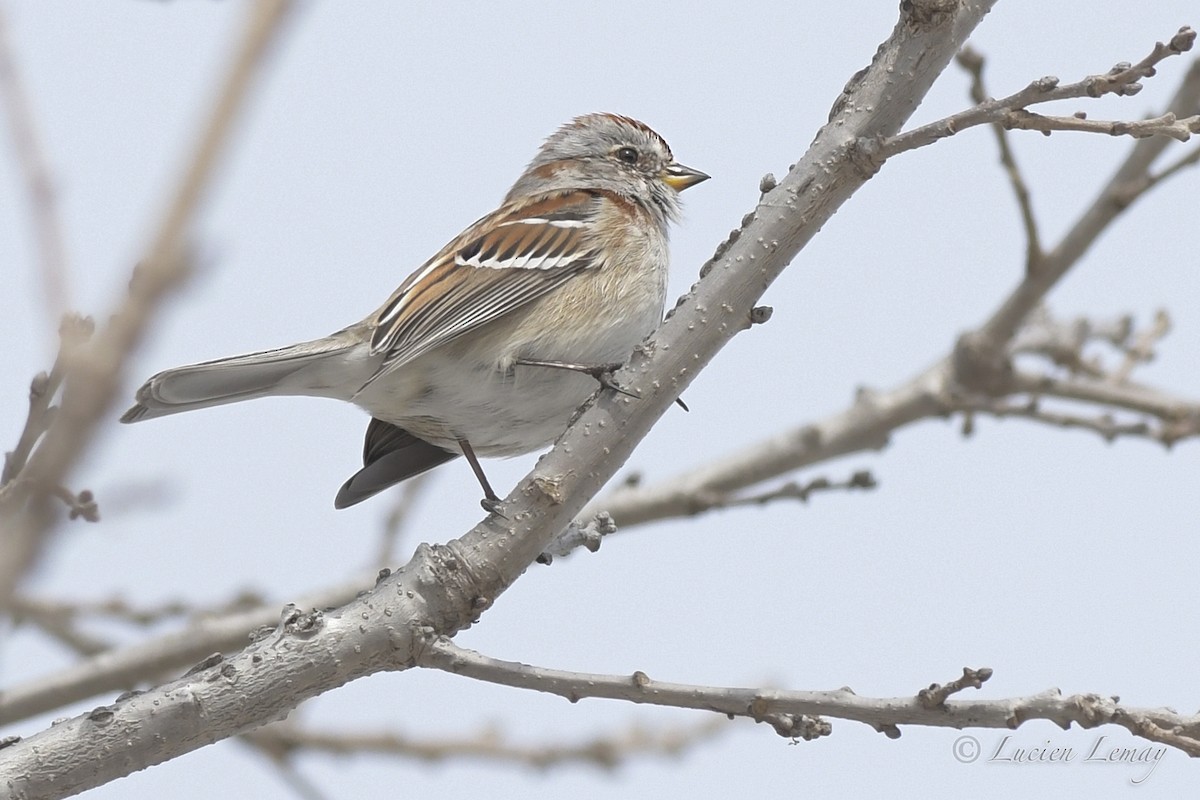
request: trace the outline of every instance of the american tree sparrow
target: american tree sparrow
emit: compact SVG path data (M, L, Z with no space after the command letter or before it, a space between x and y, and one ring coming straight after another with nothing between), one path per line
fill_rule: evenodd
M709 177L674 161L665 140L643 123L618 115L594 114L579 117L550 136L496 211L480 219L404 280L383 306L364 320L324 338L276 349L170 369L151 377L137 392L136 403L121 419L125 423L265 396L295 395L329 397L351 402L370 412L361 469L342 486L334 502L338 509L356 504L386 488L462 454L468 459L485 492L484 507L494 511L499 501L480 468L477 456L513 456L548 445L564 430L573 411L595 390L595 379L621 364L662 319L668 274L667 231L679 212L679 192Z

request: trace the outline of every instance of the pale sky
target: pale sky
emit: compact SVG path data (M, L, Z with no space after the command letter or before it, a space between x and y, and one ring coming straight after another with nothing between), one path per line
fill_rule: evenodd
M1142 440L1106 444L1093 434L985 418L965 441L958 421L923 423L898 432L887 451L838 459L792 477L841 479L868 467L881 484L873 493L833 494L629 530L549 568L535 566L458 642L493 656L551 667L717 685L829 689L848 685L863 696L904 696L975 666L997 671L979 698L1017 697L1049 689L1119 695L1128 704L1196 710L1195 566L1200 560L1200 447L1189 441L1169 452ZM166 310L124 381L129 397L145 377L166 367L315 338L359 319L459 230L495 206L547 134L581 112L612 111L642 119L665 137L679 160L714 177L685 195L685 219L673 233L672 298L686 290L715 246L755 203L762 174L781 175L802 155L849 76L867 63L896 20L896 3L494 3L490 4L308 3L290 25L202 220L201 273ZM832 220L765 296L774 318L735 339L685 394L691 412L670 411L622 471L662 480L764 437L847 408L858 386L893 388L945 353L960 332L981 322L1021 277L1024 234L989 131L979 128L890 162ZM70 524L32 586L45 597L215 606L245 588L283 604L371 565L390 496L335 513L332 496L358 465L366 417L354 407L316 399L269 399L122 427L112 418L71 485L96 492L103 522ZM5 2L8 29L60 192L74 307L102 318L122 290L186 154L241 17L241 2ZM331 798L413 797L785 797L1125 795L1144 770L1126 765L957 763L954 729L905 729L897 742L855 723L835 720L831 737L795 745L748 721L674 759L634 758L610 774L586 766L536 770L463 761L428 765L375 756L303 756L299 769ZM1200 399L1200 279L1196 260L1197 171L1159 187L1116 224L1049 298L1061 316L1134 314L1143 324L1165 306L1176 326L1139 380ZM520 744L575 742L628 730L702 723L705 715L593 700L571 705L559 699L417 670L362 679L300 708L307 725L444 737L468 736L491 724ZM1200 25L1200 7L1186 0L1145 3L1001 1L971 43L987 57L990 92L1003 96L1048 73L1071 81L1141 57L1184 24ZM0 338L0 450L13 447L24 418L28 380L53 359L55 325L44 306L26 200L7 133L0 140ZM1098 135L1013 133L1048 244L1072 223L1132 144ZM232 740L92 791L88 798L294 797L271 765ZM438 469L407 529L401 563L417 542L453 539L479 520L477 484L462 459ZM1189 63L1176 57L1134 98L1067 102L1054 112L1125 119L1160 110ZM21 629L0 648L0 689L67 666L73 654ZM1022 747L1143 743L1114 728L1068 732L1037 722L1012 734ZM1200 766L1169 750L1138 797L1178 797L1195 787ZM969 106L966 76L951 66L913 118L913 125ZM533 455L484 465L502 496L533 466ZM41 717L0 730L28 736L50 723ZM990 755L1004 733L970 730ZM142 635L114 625L97 630L119 642Z

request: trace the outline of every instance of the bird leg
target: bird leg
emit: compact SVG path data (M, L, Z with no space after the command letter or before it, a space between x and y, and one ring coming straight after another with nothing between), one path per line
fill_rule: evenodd
M613 372L625 365L621 363L611 363L592 365L563 362L528 359L516 359L515 364L521 365L563 369L582 373L594 378L604 387L636 399L640 396L624 388L617 384L613 378ZM674 402L685 411L690 410L681 398L676 398Z
M514 363L518 365L532 366L567 370L587 375L595 379L603 387L634 398L639 398L639 395L622 387L616 383L613 377L614 372L625 365L619 362L596 364L584 364L519 358Z
M461 438L456 441L471 467L484 492L485 496L481 501L482 508L490 513L498 513L502 505L501 499L496 495L484 473L476 455L468 441Z

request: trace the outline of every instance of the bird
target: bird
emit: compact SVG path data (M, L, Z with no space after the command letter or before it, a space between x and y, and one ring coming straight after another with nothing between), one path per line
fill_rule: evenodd
M267 396L316 396L348 401L370 413L362 454L363 467L345 482L334 499L335 508L352 507L391 486L462 455L467 459L484 493L483 508L495 512L502 505L479 464L479 458L521 455L549 445L565 430L574 411L596 391L596 382L619 390L610 377L662 321L668 278L668 227L680 218L680 192L710 178L707 174L677 162L665 140L645 123L614 113L594 113L576 117L547 138L496 210L475 221L405 279L385 303L363 320L327 336L289 346L177 367L154 374L136 391L136 403L120 418L124 424Z

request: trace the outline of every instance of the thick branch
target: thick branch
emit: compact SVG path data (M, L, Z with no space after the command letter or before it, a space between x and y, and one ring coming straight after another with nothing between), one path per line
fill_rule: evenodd
M495 513L463 537L443 547L419 548L411 563L364 597L329 615L288 613L274 635L176 682L47 729L30 740L0 750L0 772L29 797L61 797L275 719L308 698L369 672L410 666L418 645L416 631L426 626L434 632L451 635L487 608L533 561L623 463L640 440L700 370L733 335L751 324L751 311L769 284L835 212L879 167L871 144L896 132L992 4L987 0L948 4L939 0L908 0L891 38L880 47L871 65L848 84L831 120L784 181L767 195L736 241L706 268L707 275L617 379L640 396L603 394L584 412L534 470L503 502L503 517ZM119 746L122 759L102 758Z
M1027 317L1115 219L1158 182L1150 179L1150 169L1171 139L1157 137L1138 141L1105 187L1056 246L1036 260L1037 269L1024 269L1023 279L979 328L961 337L960 346L931 367L890 390L860 394L849 409L749 445L699 468L658 483L620 488L586 508L580 518L588 519L605 510L621 529L657 520L699 513L704 496L734 493L795 470L852 453L883 449L893 431L917 421L944 416L954 411L952 399L961 382L998 397L1020 390L1013 386L1008 346ZM1165 111L1189 115L1200 107L1200 62L1194 62ZM963 368L979 373L978 380L970 380Z
M200 619L179 631L155 637L131 646L102 652L82 660L59 672L6 688L0 695L0 725L10 724L106 693L126 691L160 679L162 675L180 672L215 652L233 651L245 645L254 631L273 627L279 620L279 606L265 604L242 612ZM296 604L301 608L333 608L351 602L363 588L371 584L373 575L361 574L341 584L301 598Z

